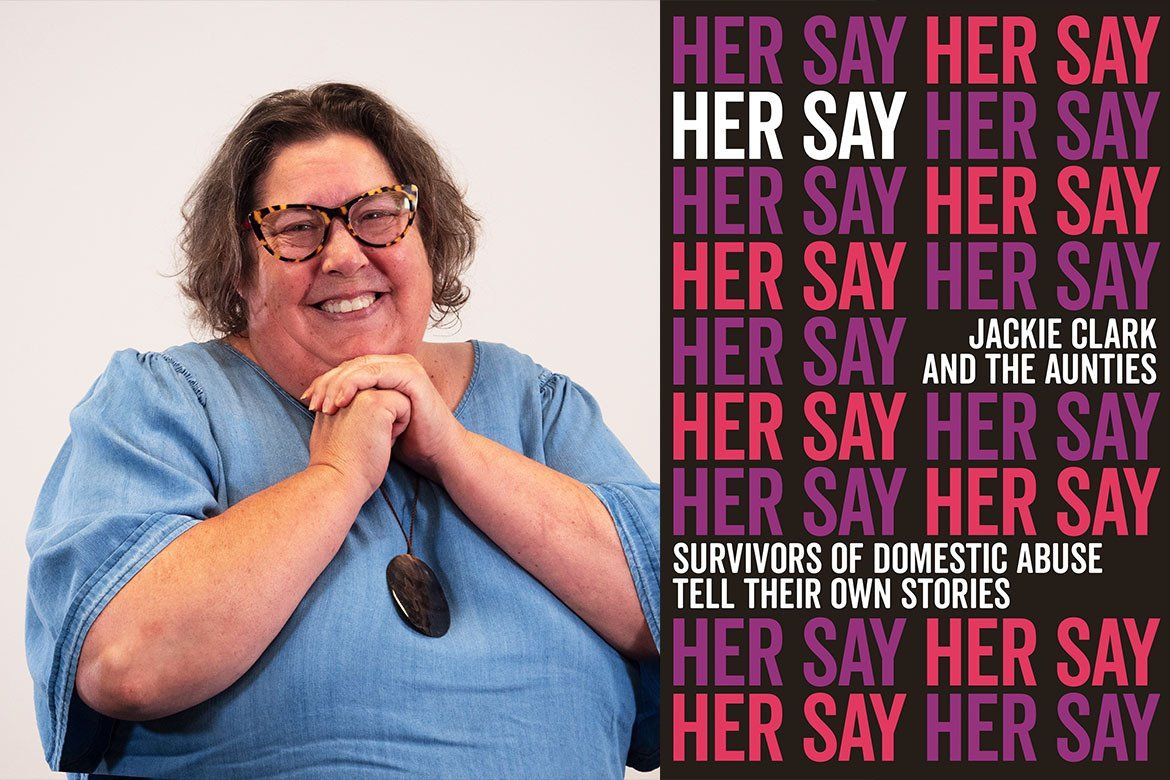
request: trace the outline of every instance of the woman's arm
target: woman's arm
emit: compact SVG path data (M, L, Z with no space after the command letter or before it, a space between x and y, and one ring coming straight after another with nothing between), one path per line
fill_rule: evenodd
M597 497L583 483L541 464L487 438L463 429L463 439L437 463L438 479L461 510L505 552L540 581L615 648L634 660L655 657L657 650L640 605L630 570L611 515Z
M118 592L92 624L81 651L75 684L79 697L95 711L123 720L147 720L173 714L206 700L226 689L251 667L277 635L318 576L337 553L359 511L385 475L395 437L409 418L409 400L392 390L367 394L338 415L317 415L310 444L310 465L304 470L191 527L162 550Z
M242 676L277 635L318 575L336 554L363 501L351 488L352 483L331 467L316 464L244 500L217 516L198 523L173 541L123 587L95 620L83 644L75 683L78 694L93 710L121 720L147 720L170 715L213 697Z

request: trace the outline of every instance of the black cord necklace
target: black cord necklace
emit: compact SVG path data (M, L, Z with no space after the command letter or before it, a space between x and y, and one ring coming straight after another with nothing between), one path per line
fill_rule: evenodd
M414 501L409 535L397 514L384 483L380 487L381 494L389 507L407 542L407 553L393 557L386 570L387 584L396 608L408 625L426 636L441 637L448 631L450 624L449 606L442 588L435 574L427 564L413 555L413 531L417 521L417 509L419 489L419 475L414 473Z

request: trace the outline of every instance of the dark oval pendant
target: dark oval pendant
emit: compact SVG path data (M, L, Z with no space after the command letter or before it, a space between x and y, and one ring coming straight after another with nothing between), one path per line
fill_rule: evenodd
M422 634L432 637L441 637L448 631L450 624L449 606L441 586L432 570L421 560L410 554L400 554L391 561L386 570L387 581L391 596L399 612L407 623Z

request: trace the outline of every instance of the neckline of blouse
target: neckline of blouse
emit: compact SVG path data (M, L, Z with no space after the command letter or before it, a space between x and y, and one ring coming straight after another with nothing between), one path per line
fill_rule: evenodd
M267 373L261 366L227 342L223 337L212 341L237 357L253 370L282 396L289 401L311 420L314 419L314 413L310 412L306 406L294 398ZM475 339L470 340L473 347L473 363L472 374L468 384L455 408L452 412L453 416L459 419L461 413L467 405L473 390L476 386L482 362L481 345L479 341Z

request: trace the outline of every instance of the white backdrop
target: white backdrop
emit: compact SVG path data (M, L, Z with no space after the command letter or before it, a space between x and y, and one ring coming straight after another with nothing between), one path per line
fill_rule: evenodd
M0 3L0 149L0 222L7 293L1 310L5 375L0 391L8 441L2 448L4 519L0 544L0 690L0 777L49 777L36 731L23 639L27 561L24 537L39 487L67 434L67 414L119 348L158 349L192 340L174 280L163 275L173 270L181 200L220 142L250 103L270 91L331 80L352 81L379 91L414 118L438 143L483 219L484 236L469 278L472 295L458 331L432 334L433 340L481 339L508 343L580 383L598 397L610 426L651 476L658 476L658 7L646 2L394 3L201 3ZM70 220L54 219L53 203L70 204ZM599 220L597 203L612 203Z

